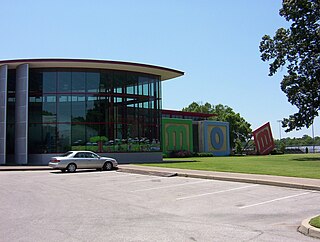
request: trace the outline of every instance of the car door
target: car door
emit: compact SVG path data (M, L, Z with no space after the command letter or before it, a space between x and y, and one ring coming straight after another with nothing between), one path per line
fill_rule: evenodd
M92 153L89 152L85 155L87 155L88 164L90 167L91 168L101 168L101 165L99 164L100 160L99 160L98 156L97 156Z
M86 157L86 153L84 152L78 152L78 153L74 155L74 161L77 166L78 169L88 168L86 166L87 162L88 163L86 159L87 159Z

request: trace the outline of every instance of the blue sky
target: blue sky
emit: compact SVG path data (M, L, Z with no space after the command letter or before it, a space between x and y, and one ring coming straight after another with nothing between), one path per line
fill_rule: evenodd
M279 138L279 125L276 121L296 112L296 108L287 102L286 96L280 89L280 82L286 69L272 77L268 77L268 64L260 61L259 42L264 34L273 35L276 29L288 26L288 23L278 15L282 0L231 0L227 1L213 0L163 0L159 1L141 0L57 0L53 1L35 0L13 0L2 2L0 10L1 35L0 42L0 59L56 57L71 58L84 58L129 61L163 66L184 71L185 76L163 82L163 109L180 110L194 101L205 103L229 105L251 123L254 130L266 122L270 122L273 130L274 137ZM300 137L305 134L312 136L311 128L287 133L282 129L281 137ZM319 120L316 118L314 126L315 135L320 135Z

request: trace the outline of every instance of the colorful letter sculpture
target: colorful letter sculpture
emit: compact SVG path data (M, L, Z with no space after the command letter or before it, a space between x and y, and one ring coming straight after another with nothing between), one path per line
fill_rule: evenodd
M270 153L275 147L275 146L270 125L270 123L268 122L259 128L254 131L253 132L253 133L255 144L257 151L258 154L265 155L270 154Z
M229 123L224 122L210 121L203 121L199 122L199 147L201 152L206 152L213 153L213 155L218 156L225 156L230 155L229 127Z
M162 121L162 151L166 153L166 152L183 150L192 152L193 150L193 141L192 124L192 120L180 119L163 118Z

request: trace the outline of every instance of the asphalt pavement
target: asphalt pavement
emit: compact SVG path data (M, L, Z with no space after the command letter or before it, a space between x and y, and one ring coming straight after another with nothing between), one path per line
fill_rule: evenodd
M292 177L274 176L268 175L246 174L238 173L220 172L206 171L182 169L153 167L128 164L123 165L119 165L118 172L123 172L140 174L144 174L169 177L172 176L176 176L196 178L218 180L249 183L267 185L300 189L320 191L320 179L300 178ZM48 170L52 170L52 168L47 166L0 166L0 171L27 171ZM306 218L301 224L299 228L300 232L310 236L320 238L320 229L315 228L309 225L308 221L312 218Z

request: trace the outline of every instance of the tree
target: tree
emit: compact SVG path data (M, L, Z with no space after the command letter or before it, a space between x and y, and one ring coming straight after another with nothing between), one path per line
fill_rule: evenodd
M182 109L182 111L189 112L193 112L209 114L213 114L215 113L213 109L214 109L214 106L207 102L204 104L199 103L195 102L193 102L187 107Z
M305 126L308 128L312 124L314 119L318 114L320 106L320 9L320 0L283 0L282 8L280 10L280 15L284 17L291 25L289 29L279 28L272 39L269 35L263 36L260 46L261 58L264 61L271 61L269 68L269 76L274 75L281 67L286 67L287 73L283 78L281 84L281 88L288 98L289 102L298 108L298 112L284 119L282 123L287 132L294 130L298 130Z
M105 136L92 136L94 137L90 137L90 142L97 143L98 145L98 152L102 152L103 150L103 143L108 141L108 138Z
M182 111L189 112L195 112L211 114L216 114L217 116L209 118L209 119L218 121L229 122L230 134L230 147L234 149L236 140L238 139L242 142L246 142L251 137L252 129L250 128L251 124L246 121L243 117L241 117L239 113L235 113L232 108L225 105L219 104L215 106L209 103L201 104L194 102L189 105L189 106L182 109Z

